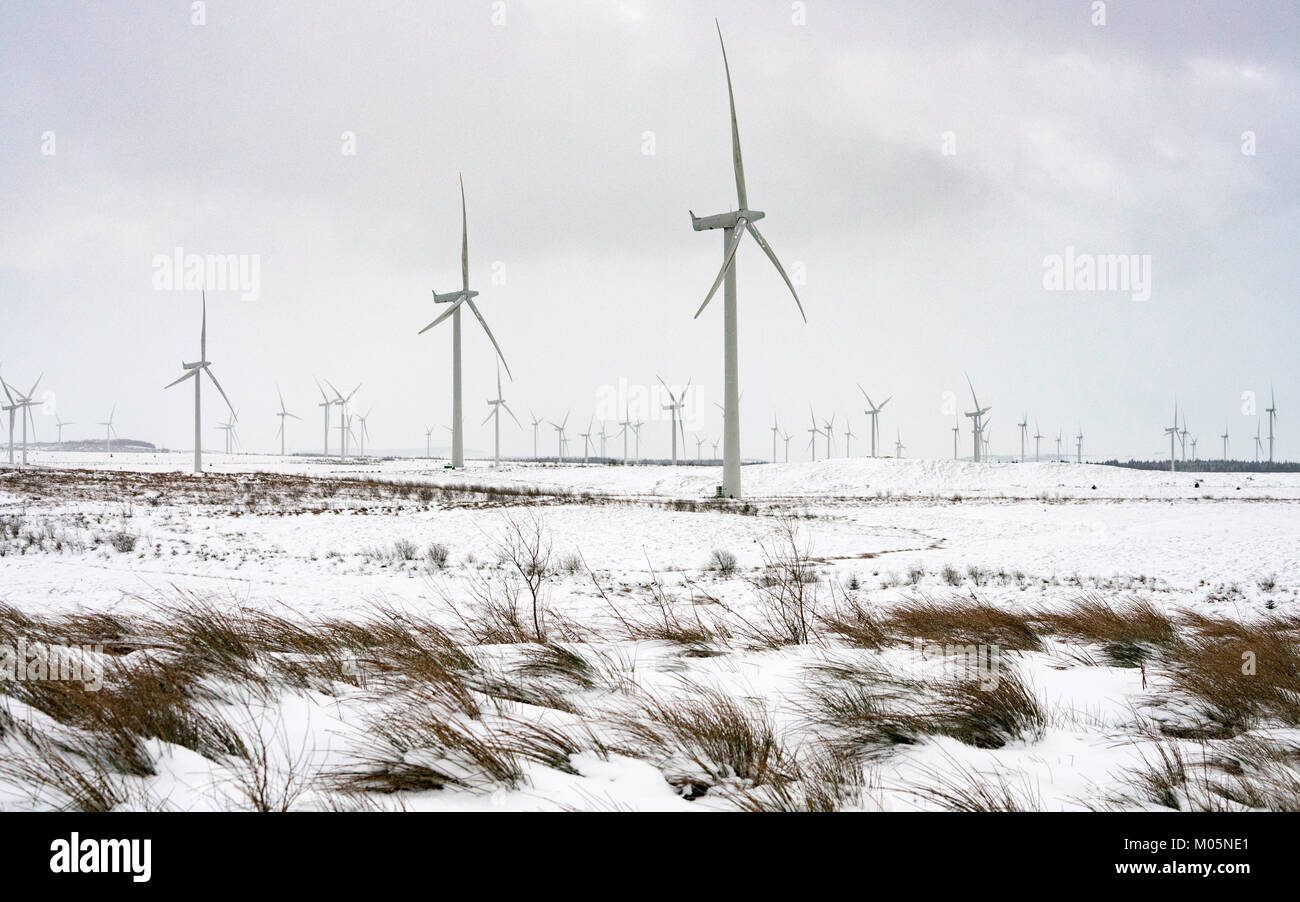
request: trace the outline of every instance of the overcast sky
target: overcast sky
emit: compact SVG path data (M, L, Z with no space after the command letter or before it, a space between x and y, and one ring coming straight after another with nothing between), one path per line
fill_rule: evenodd
M1248 457L1257 420L1242 413L1242 393L1278 386L1280 455L1296 457L1292 410L1300 414L1297 285L1300 268L1300 3L1109 0L1100 26L1090 0L806 0L566 0L360 2L208 0L202 26L185 0L106 3L4 0L0 27L0 376L26 389L41 371L55 400L37 420L42 439L53 438L51 408L75 423L64 438L95 435L114 404L119 434L185 449L192 444L192 394L163 388L198 354L199 294L153 286L158 254L243 254L259 262L260 298L209 292L209 359L239 411L245 448L274 448L276 385L304 422L290 425L290 447L308 451L322 442L314 375L348 390L361 382L357 412L372 408L372 448L423 448L424 426L450 423L450 324L416 335L438 312L429 293L459 288L459 171L468 195L471 282L515 376L504 396L521 418L571 416L573 436L615 386L695 382L695 430L721 437L722 303L692 318L721 265L721 233L694 233L687 210L710 215L735 208L725 81L713 18L720 18L732 67L751 207L767 212L763 233L798 280L808 324L752 241L739 251L742 436L746 458L770 456L772 415L795 436L791 457L806 457L808 409L845 421L866 441L860 381L874 397L894 396L880 423L890 454L899 429L910 457L952 455L948 391L968 410L967 371L990 414L993 452L1019 453L1015 422L1024 411L1050 437L1083 429L1087 457L1161 455L1176 394L1207 456L1227 422L1237 456ZM1075 253L1150 255L1151 293L1044 290L1044 257ZM476 321L465 318L466 451L491 451L491 427L479 425L496 390L491 347ZM643 429L642 454L667 455L669 426L657 420ZM506 453L531 453L532 429L503 426ZM214 426L223 409L209 390L204 417Z

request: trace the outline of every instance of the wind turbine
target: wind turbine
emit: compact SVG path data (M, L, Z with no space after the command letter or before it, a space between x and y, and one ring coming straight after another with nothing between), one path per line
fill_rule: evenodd
M1020 431L1021 447L1020 461L1023 462L1025 458L1026 445L1028 436L1027 415L1026 410L1023 420L1016 424Z
M793 437L792 434L783 431L783 440L785 444L784 460L785 464L789 462L789 453L790 443Z
M1175 408L1173 425L1164 430L1169 437L1170 441L1170 472L1176 472L1176 466L1175 441L1178 435L1178 409L1176 401Z
M677 445L677 438L680 430L684 449L685 443L684 430L680 416L690 384L690 379L683 390L680 399L675 395L661 377L657 377L668 393L671 403L663 405L662 409L671 411L672 453L672 465L676 466L678 462ZM725 479L726 465L724 460L724 483ZM726 449L723 454L729 454L730 450Z
M589 420L588 431L578 434L584 440L584 464L589 463L591 438L593 433L592 428L594 421L594 414Z
M810 441L809 445L812 455L812 461L816 463L816 438L821 435L821 431L818 427L812 407L810 406L810 414L811 428L807 431L810 436Z
M1035 434L1033 437L1035 441L1035 461L1039 463L1040 457L1040 445L1041 441L1044 437L1041 433L1041 424L1036 419L1035 430Z
M629 459L628 452L628 433L633 424L630 418L630 413L625 401L625 414L623 419L617 423L621 428L620 434L623 440L624 449L623 458L623 462L626 467Z
M195 432L194 473L202 473L201 391L201 373L206 373L233 413L233 407L213 373L206 352L206 294L202 292L202 311L199 361L192 363L183 363L183 368L187 372L164 388L170 388L188 379L194 379L194 426Z
M544 422L544 418L538 418L530 408L531 425L533 430L534 448L534 461L539 460L538 441L538 432L540 425Z
M1084 435L1080 424L1079 432L1076 437L1077 447L1076 445L1077 455L1077 463L1082 464L1082 444L1084 439Z
M368 437L368 419L373 411L373 407L369 409L365 415L356 415L355 419L359 422L360 426L357 435L359 442L359 456L365 457L365 442Z
M721 443L721 439L716 439L711 442L713 450L713 460L717 461L718 457L718 448Z
M980 438L982 453L982 459L986 459L990 456L989 453L991 425L991 419L981 424Z
M641 460L639 448L640 429L645 425L645 421L638 421L630 424L634 434L635 440L635 457L639 464Z
M895 456L897 459L901 459L903 455L903 451L905 447L901 441L901 430L898 430L896 437L896 451Z
M697 464L702 464L702 447L707 442L707 438L696 433L697 455Z
M361 383L346 397L327 379L326 383L335 394L334 404L340 408L340 421L339 425L340 437L340 459L347 455L347 440L351 432L351 418L348 414L349 406L355 396L361 388Z
M827 440L827 453L826 457L828 461L832 456L833 427L835 416L834 413L830 420L823 422L823 433Z
M1063 430L1058 429L1058 435L1055 440L1056 446L1056 458L1059 463L1062 457ZM1172 459L1172 452L1171 457Z
M479 293L470 289L469 278L467 219L463 175L460 181L462 203L462 290L443 294L434 293L434 302L440 304L449 304L448 309L418 333L423 334L451 316L453 335L453 397L452 452L451 467L464 468L461 362L462 358L461 339L461 306L467 305L478 321L490 340L509 377L513 378L499 345L474 301Z
M434 428L426 426L426 459L431 459L431 436Z
M845 435L846 441L846 458L852 458L851 449L851 442L854 435L852 431L851 424L846 421Z
M275 415L280 419L278 434L281 440L281 457L286 456L286 419L290 418L301 421L300 417L287 411L280 388L277 385L277 393L279 397L280 405L280 411Z
M550 421L557 434L558 450L558 460L562 463L564 459L564 453L567 442L565 434L568 421L571 411L565 414L565 418L558 425L554 421Z
M1225 432L1220 437L1223 442L1223 460L1229 460L1229 428L1227 423L1225 423Z
M1194 434L1190 440L1192 452L1192 461L1197 462L1197 451L1198 437Z
M959 426L959 420L954 413L954 425L951 430L953 434L954 448L954 460L959 460L959 455L958 446L960 429Z
M329 441L330 419L330 411L334 404L334 400L330 399L321 385L319 380L315 379L316 383L323 400L318 406L323 409L324 425L323 423L324 434L323 456L328 457L329 453L328 449Z
M769 429L772 432L773 448L772 460L773 464L777 464L777 442L778 436L781 431L774 412L774 417L773 426Z
M60 417L56 413L56 427L58 431L58 445L63 445L62 434L62 428L75 424L76 423L62 421Z
M30 410L37 402L33 399L36 389L43 378L43 373L25 395L18 392L16 399L10 392L11 386L5 385L5 391L10 401L10 405L6 408L10 413L10 444L9 453L10 463L13 463L13 419L16 412L21 419L22 429L21 466L27 466L27 452L28 448L27 425L30 419L33 429L33 437L35 430L35 422Z
M97 424L106 427L106 447L107 453L111 454L111 441L116 432L114 426L115 404L111 410L110 417L105 421Z
M1180 455L1181 459L1185 462L1187 458L1187 440L1189 433L1186 424L1185 412L1183 418L1183 424L1179 433Z
M497 366L497 397L487 402L492 409L481 425L486 424L489 418L494 420L494 433L495 437L494 448L494 467L499 467L500 459L500 411L504 408L521 429L522 425L508 405L503 396L500 378L500 367Z
M1260 460L1263 447L1261 437L1261 425L1257 420L1257 433L1255 437L1255 460L1257 464Z
M974 461L979 463L982 459L981 446L984 441L984 430L982 424L983 417L990 411L991 407L981 408L968 375L966 377L971 391L975 409L974 411L965 413L967 417L972 419Z
M871 455L874 459L877 455L877 448L879 437L878 415L892 399L892 395L879 405L875 404L859 383L858 387L870 406L864 411L871 419Z
M749 208L730 71L719 25L718 32L727 80L732 138L732 152L738 204L736 211L701 218L690 212L694 231L723 230L723 265L705 299L695 316L699 317L724 281L724 454L723 491L726 496L737 498L741 497L741 456L740 445L736 278L736 251L747 230L778 271L792 295L806 323L806 316L793 284L771 247L754 224L766 214Z
M602 419L601 431L597 434L600 440L600 459L607 459L606 448L607 450L607 440L608 436L605 423Z
M1274 389L1270 385L1270 405L1266 410L1269 416L1269 425L1270 429L1268 437L1268 460L1271 466L1274 461L1275 427L1275 421L1277 412Z
M237 415L232 409L231 417L226 423L217 425L217 428L225 432L225 442L224 447L225 453L232 454L236 446L236 436L235 429L237 421Z

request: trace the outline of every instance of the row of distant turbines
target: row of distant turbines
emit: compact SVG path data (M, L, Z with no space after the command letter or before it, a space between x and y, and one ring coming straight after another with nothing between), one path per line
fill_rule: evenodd
M807 318L796 289L777 256L755 224L766 214L749 206L731 74L721 31L718 27L729 101L732 160L738 207L733 211L702 217L689 212L694 231L722 231L722 266L694 317L699 318L720 289L723 293L723 494L734 499L741 496L740 402L737 327L737 250L748 233L779 273L805 322ZM470 288L467 209L463 177L459 180L462 204L461 285L457 291L433 294L434 303L448 307L420 331L422 335L450 318L452 335L452 413L450 466L464 467L464 424L462 397L462 313L467 307L483 329L508 377L513 378L500 346L475 302L480 293ZM225 433L227 451L235 447L238 416L212 371L206 348L206 299L204 295L199 361L183 364L184 373L167 388L191 379L194 383L194 470L202 473L201 386L205 374L229 407L230 418L218 427ZM345 395L327 382L332 395L319 385L324 424L323 452L329 455L331 410L338 409L339 455L346 455L349 439L358 439L363 453L368 417L351 414L351 403L360 387ZM988 457L990 408L981 406L971 385L974 410L964 413L971 421L973 461ZM22 412L23 458L26 462L26 431L36 386L26 393L15 396L5 384L10 422L10 457L12 462L15 415ZM672 461L677 464L679 435L685 451L685 433L681 418L685 392L679 396L671 391L665 409L672 414ZM500 462L500 417L503 410L520 423L503 398L499 368L497 397L488 401L495 434L494 462ZM880 444L879 416L890 398L878 405L863 391L871 424L869 435L872 456L877 456ZM825 437L830 455L835 417L819 424L812 414L808 443L815 459L818 437ZM548 421L556 433L559 458L567 456L567 414L561 422ZM621 425L626 460L628 430L636 436L638 460L641 423L632 423L626 415ZM286 420L300 418L286 409L281 395L279 438L284 455ZM788 460L791 436L773 422L773 461L778 439L784 438ZM1021 460L1025 459L1028 416L1017 424L1021 433ZM1273 449L1275 404L1269 410L1269 460ZM1083 428L1075 437L1077 461L1082 461ZM114 433L111 414L106 424L106 445L110 448ZM584 455L588 457L593 433L590 424L584 438ZM901 457L906 447L896 430L895 455ZM533 418L535 458L541 419ZM958 456L959 421L953 427L954 453ZM431 451L432 428L426 428L426 452ZM1036 428L1035 457L1044 436ZM851 426L845 435L846 449L851 449ZM1063 437L1060 433L1056 439L1059 459ZM607 439L603 426L599 437L603 447ZM697 457L704 441L697 437ZM1172 449L1176 432L1170 431Z

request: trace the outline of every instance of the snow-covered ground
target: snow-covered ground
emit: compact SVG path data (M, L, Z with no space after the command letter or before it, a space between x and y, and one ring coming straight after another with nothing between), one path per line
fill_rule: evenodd
M846 597L883 616L908 600L974 598L1018 614L1062 608L1085 596L1118 606L1139 599L1171 614L1185 610L1247 622L1300 615L1300 474L1170 474L1063 463L985 464L933 460L849 459L744 467L745 503L713 504L719 468L504 464L449 471L440 462L205 455L210 475L189 478L187 454L38 454L27 471L0 469L0 515L4 525L0 602L29 615L52 617L89 612L147 616L183 597L201 598L225 610L264 610L294 620L366 618L377 606L416 613L456 631L484 585L509 579L500 555L513 526L539 524L552 550L543 601L556 616L590 632L568 648L620 677L575 690L574 713L521 702L510 716L565 728L617 731L618 708L708 685L765 710L794 756L826 737L808 718L810 674L834 660L925 681L934 662L905 643L867 653L820 627L813 642L770 647L736 636L703 654L684 654L680 644L621 635L620 619L653 615L657 591L686 616L754 623L763 612L762 585L789 525L808 556L820 612ZM1049 712L1046 727L991 750L936 734L871 757L843 808L949 807L933 791L978 773L1028 807L1153 806L1150 800L1115 802L1133 792L1130 772L1171 739L1151 736L1149 710L1168 685L1157 655L1140 667L1098 664L1093 650L1054 640L1041 649L1013 652L1014 666ZM492 788L405 792L376 799L413 808L709 808L737 804L725 791L694 793L663 757L609 751L614 741L575 751L563 768L526 761L521 778ZM270 715L234 705L226 712L309 772L328 773L364 755L383 700L357 687L286 691ZM240 807L229 761L151 739L155 773L125 806ZM466 642L483 666L509 672L527 647ZM0 775L0 807L50 807L51 799ZM334 796L314 783L293 801L298 808L334 804ZM10 715L40 721L48 715L11 698ZM734 554L736 572L718 572L714 550ZM1291 723L1266 724L1290 743L1300 738ZM429 557L434 545L446 549L445 563ZM634 691L610 688L625 679Z

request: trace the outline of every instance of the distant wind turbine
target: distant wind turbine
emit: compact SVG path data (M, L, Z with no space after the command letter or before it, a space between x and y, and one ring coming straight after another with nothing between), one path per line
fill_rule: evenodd
M1263 447L1261 437L1261 425L1257 420L1257 433L1255 437L1255 460L1257 464L1260 460Z
M663 405L663 409L671 412L672 454L672 465L676 466L678 462L677 439L680 431L684 450L685 443L684 427L681 421L681 413L690 384L690 379L682 392L680 398L674 394L662 377L657 377L668 393L670 400L669 404Z
M1225 423L1225 432L1220 437L1223 442L1223 460L1229 460L1229 427L1227 423Z
M301 421L301 417L287 411L280 388L277 385L277 392L280 404L280 410L276 415L279 419L279 424L278 435L281 441L281 457L286 456L286 420L290 418Z
M851 449L851 442L854 435L852 431L851 424L846 420L845 436L846 442L846 458L852 458Z
M426 426L426 459L431 459L431 436L434 428Z
M1036 420L1035 429L1035 434L1033 437L1035 441L1035 461L1039 463L1040 457L1040 447L1041 441L1044 437L1041 432L1041 424Z
M315 379L316 383L322 397L322 402L317 406L323 409L324 424L323 422L324 435L323 456L328 457L330 422L330 412L335 403L326 393L319 380Z
M63 444L62 433L62 429L67 426L73 425L76 423L62 421L60 417L56 415L56 427L58 431L58 437L57 441L60 446Z
M1021 447L1020 460L1022 463L1025 459L1025 454L1028 435L1027 410L1023 419L1016 424L1020 432Z
M870 435L871 441L871 454L873 458L877 457L877 448L879 440L879 430L878 415L892 399L892 395L877 406L859 383L858 387L869 405L865 412L871 419Z
M567 444L566 433L567 424L571 411L566 413L564 419L558 424L553 421L550 423L557 433L558 453L557 457L559 462L563 462L565 450Z
M335 394L335 398L332 403L340 408L340 422L338 428L340 432L340 458L347 456L348 438L351 434L351 418L349 414L349 408L352 401L361 388L361 383L345 397L331 382L326 379L326 383Z
M724 281L724 432L723 491L726 496L738 499L741 495L741 470L736 281L736 252L747 230L778 271L792 295L806 323L806 316L793 284L771 247L754 224L766 214L749 208L730 71L719 25L718 32L727 80L731 118L732 152L738 204L736 211L700 218L691 213L693 229L697 231L723 229L723 261L722 268L696 315L698 319Z
M829 421L823 421L823 433L827 440L827 460L831 459L833 452L832 446L833 436L833 426L835 417L834 413Z
M111 454L111 445L112 437L117 434L114 426L115 404L111 411L110 416L107 421L101 422L97 424L106 427L106 451Z
M34 438L35 422L31 412L31 407L37 403L34 399L35 392L43 377L43 373L36 381L26 394L17 393L17 397L10 393L12 387L6 384L4 390L11 403L5 408L10 414L10 432L9 461L13 464L13 420L16 412L21 421L22 434L21 457L21 466L27 466L28 439L27 430L28 421L32 423Z
M822 434L820 429L818 428L817 423L813 409L810 404L810 413L811 427L807 432L810 436L809 448L810 448L813 462L817 461L816 452L816 438Z
M530 408L531 425L533 430L534 448L534 461L539 460L538 432L540 425L544 422L544 418L537 417Z
M448 309L418 333L424 334L448 318L452 317L453 343L452 367L453 371L452 452L451 467L464 468L463 437L462 389L461 306L467 305L476 318L491 342L509 377L513 378L499 345L474 301L479 293L470 289L469 278L467 217L463 175L460 179L462 205L462 290L443 294L434 293L434 303L450 305Z
M783 431L783 435L782 437L785 445L784 458L784 463L789 463L789 455L790 443L793 437L792 434Z
M1176 472L1176 460L1175 441L1178 435L1178 407L1176 400L1175 407L1173 425L1163 431L1169 436L1170 442L1170 472Z
M522 425L505 400L502 391L500 376L500 365L497 369L497 397L487 402L492 409L481 425L486 424L489 418L494 420L494 466L499 467L500 461L500 413L503 408L521 429Z
M1268 461L1271 466L1274 461L1275 429L1275 422L1277 411L1275 397L1275 393L1271 385L1270 388L1270 405L1266 410L1269 417L1268 452Z
M901 440L901 429L896 432L895 458L902 459L905 447Z
M1081 424L1080 426L1079 432L1076 437L1077 447L1076 445L1077 457L1077 463L1082 464L1082 444L1084 439L1084 435L1082 431Z
M981 408L968 375L967 379L974 403L975 410L964 415L972 419L973 447L974 461L979 463L982 459L982 445L984 441L984 430L982 424L983 417L990 411L991 407Z
M357 435L359 443L359 456L365 457L365 442L369 438L368 429L368 420L373 412L372 406L365 415L358 414L355 418L360 425Z
M774 414L773 426L769 428L772 433L773 448L772 459L773 464L777 464L777 439L781 431L777 421L776 415Z
M591 438L593 434L594 415L589 420L588 431L579 434L584 443L584 463L589 463L590 454Z
M960 429L959 424L959 420L954 413L954 425L951 430L953 434L954 448L954 460L959 460L959 455L958 446Z

